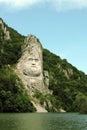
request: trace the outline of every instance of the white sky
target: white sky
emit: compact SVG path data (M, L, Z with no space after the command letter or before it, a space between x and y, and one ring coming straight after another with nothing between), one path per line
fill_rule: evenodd
M69 9L80 9L86 7L87 7L87 0L43 0L45 1L41 0L0 0L0 4L4 4L13 8L14 8L18 9L16 8L20 9L18 8L22 9L26 7L28 7L32 6L36 4L45 3L45 4L48 3L54 5L58 11Z

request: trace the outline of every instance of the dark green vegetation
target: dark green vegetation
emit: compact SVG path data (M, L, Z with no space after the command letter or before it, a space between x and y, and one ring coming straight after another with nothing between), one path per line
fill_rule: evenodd
M0 112L34 112L35 110L32 103L31 104L30 99L29 97L25 91L21 82L17 76L14 72L12 68L14 68L11 66L14 66L17 62L21 55L21 45L23 45L24 37L22 36L14 30L10 28L4 23L4 26L6 26L8 31L10 32L10 35L11 39L9 40L5 40L4 38L4 34L2 28L0 28Z
M35 109L30 101L30 99L25 90L21 82L17 76L18 75L15 75L14 71L8 66L9 67L5 66L7 67L3 66L5 67L0 68L0 112L34 112L35 110Z
M43 51L44 65L44 69L48 70L50 75L50 84L49 89L53 90L53 94L54 96L58 102L59 106L62 106L63 109L70 112L72 111L73 112L80 111L82 113L87 113L87 75L85 75L82 71L76 70L78 69L68 63L66 59L62 60L61 59L59 56L57 56L45 49Z
M37 92L36 91L35 97L40 99L40 102L43 106L44 102L44 101L48 104L46 109L49 111L55 111L54 108L59 109L57 108L62 108L65 110L70 112L70 111L74 112L79 111L82 113L87 113L87 75L86 75L81 71L80 71L76 68L67 62L66 58L62 60L60 57L52 53L45 49L43 49L43 56L44 64L43 62L44 70L48 70L50 77L50 83L49 90L50 88L53 92L53 96L49 95L43 96L41 93ZM0 112L31 112L35 111L35 109L30 101L30 99L26 92L25 91L21 82L17 76L14 72L12 68L17 62L21 55L21 46L22 46L24 42L23 42L25 37L21 35L13 29L9 28L4 22L4 27L5 25L10 33L11 40L5 40L4 38L4 34L2 29L0 25ZM49 108L49 103L48 105L49 100L50 100L53 106L50 110Z
M13 29L9 27L3 22L5 28L6 26L7 30L11 33L10 34L11 39L9 40L5 40L4 38L4 34L3 30L0 23L0 66L7 65L8 64L12 64L16 63L19 58L20 58L21 54L21 45L23 45L24 40L24 36L20 35L18 32Z

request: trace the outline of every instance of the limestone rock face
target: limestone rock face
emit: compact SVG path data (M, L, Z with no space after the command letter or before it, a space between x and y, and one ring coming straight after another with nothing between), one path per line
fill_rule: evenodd
M48 71L45 70L43 74L44 74L44 84L48 89L49 85L49 75Z
M35 36L31 35L30 35L25 39L24 44L24 46L22 48L22 55L17 65L17 69L16 71L23 83L25 87L28 91L29 94L32 95L33 95L36 90L37 90L44 94L50 93L47 87L45 87L49 85L46 84L49 84L47 81L45 86L45 83L44 85L43 69L43 61L42 50L42 46L39 41ZM47 74L46 74L47 76L49 75Z
M5 25L4 24L2 19L0 19L0 27L3 32L3 34L2 35L4 40L10 40L11 38L10 39L10 34Z

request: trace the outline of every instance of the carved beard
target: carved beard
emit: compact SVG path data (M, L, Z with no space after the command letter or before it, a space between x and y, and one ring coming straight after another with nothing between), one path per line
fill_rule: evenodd
M28 69L27 71L26 67L24 70L23 68L23 74L31 77L37 77L41 75L41 69L33 68Z

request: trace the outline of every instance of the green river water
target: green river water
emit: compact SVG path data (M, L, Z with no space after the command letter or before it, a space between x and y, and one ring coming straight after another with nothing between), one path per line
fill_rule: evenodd
M82 115L78 113L22 113L18 114L14 113L15 114L11 114L7 113L9 114L0 114L0 130L87 130L87 115Z

